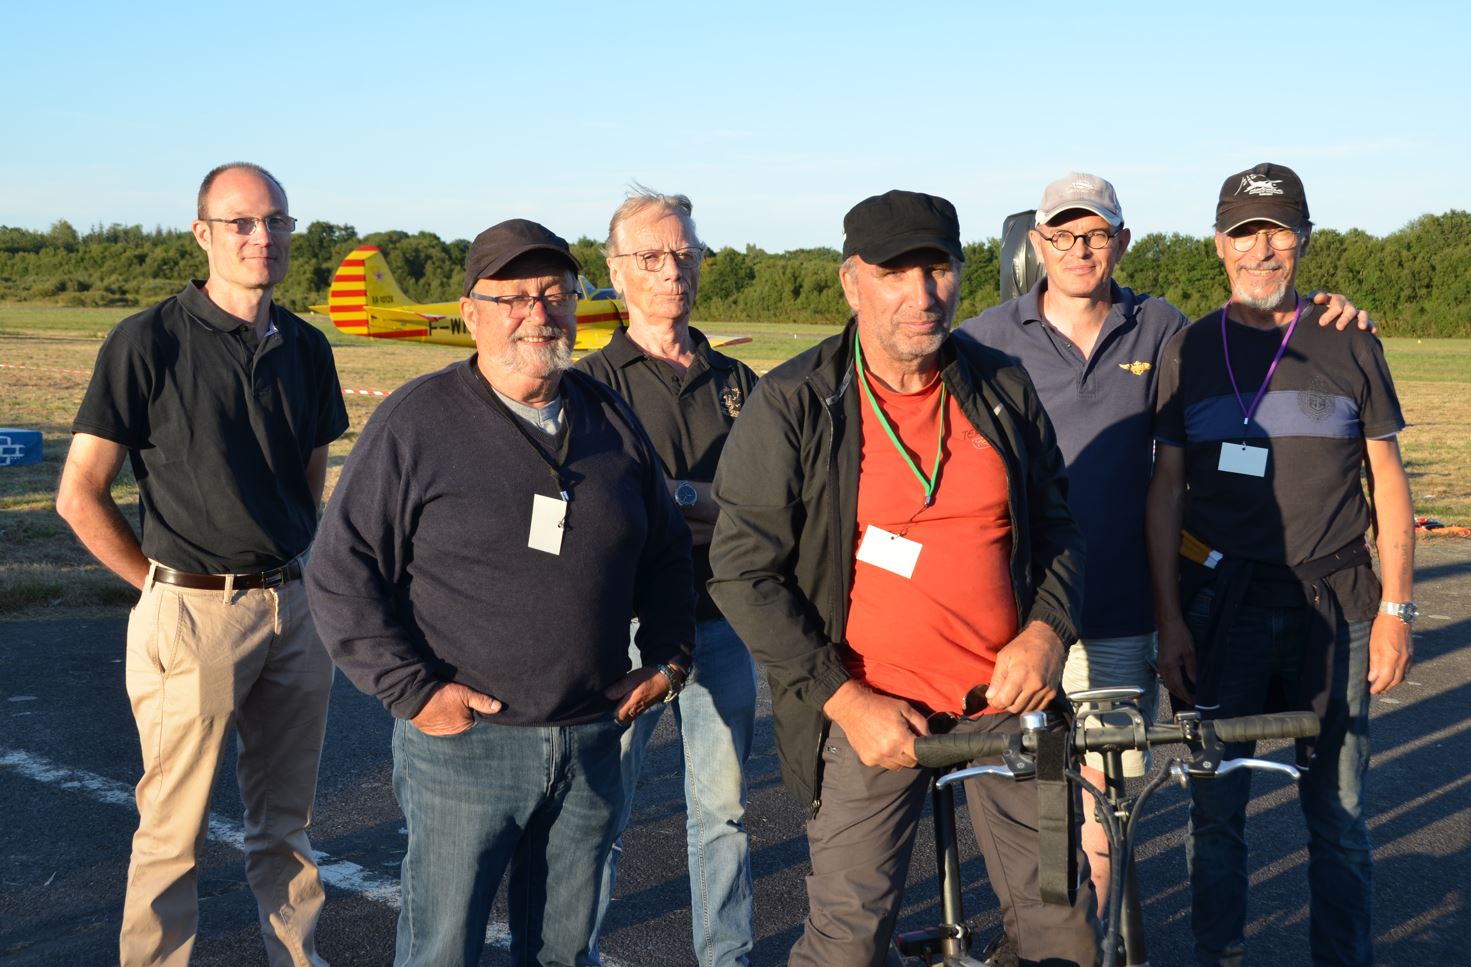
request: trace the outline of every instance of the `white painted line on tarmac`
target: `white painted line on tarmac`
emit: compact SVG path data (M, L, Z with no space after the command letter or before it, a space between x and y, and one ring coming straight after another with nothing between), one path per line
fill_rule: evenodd
M31 780L81 794L103 804L136 810L134 789L128 784L86 771L65 766L23 751L0 747L0 768L10 769ZM337 889L358 895L396 909L400 907L400 888L398 879L382 877L350 861L335 859L322 851L313 851L323 882ZM245 834L239 824L211 813L208 820L208 837L243 852ZM498 948L510 949L509 927L501 921L492 921L487 927L486 942ZM604 955L602 961L605 967L632 967Z

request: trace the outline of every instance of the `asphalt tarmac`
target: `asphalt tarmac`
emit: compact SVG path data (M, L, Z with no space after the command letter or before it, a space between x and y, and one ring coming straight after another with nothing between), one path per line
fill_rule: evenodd
M141 765L123 684L124 618L0 623L0 963L22 967L114 964L130 838L136 822L131 793ZM1373 702L1374 758L1368 790L1376 848L1375 936L1378 964L1420 967L1466 963L1471 945L1471 776L1467 767L1471 707L1471 541L1423 540L1418 548L1416 663L1405 686ZM322 858L329 899L319 927L319 951L337 966L391 964L404 827L390 787L389 716L339 676L334 690L312 839ZM683 800L677 739L667 716L657 732L637 800L616 899L610 910L603 945L607 967L691 964ZM1248 829L1253 867L1248 952L1256 964L1308 964L1305 833L1289 779L1259 776ZM763 688L757 750L751 764L749 814L757 898L755 965L783 964L805 916L803 810L782 790L771 742L769 704ZM209 844L200 859L200 935L194 962L200 965L256 965L266 963L238 846L241 809L229 760L216 785ZM1185 792L1169 785L1155 797L1139 829L1137 856L1151 959L1157 965L1189 963L1189 900L1182 843L1187 801ZM924 824L912 868L900 929L922 928L939 917L928 823ZM971 925L983 938L998 928L999 915L962 811L963 873ZM509 965L502 901L492 924L483 964ZM1277 742L1270 756L1287 762L1287 748Z

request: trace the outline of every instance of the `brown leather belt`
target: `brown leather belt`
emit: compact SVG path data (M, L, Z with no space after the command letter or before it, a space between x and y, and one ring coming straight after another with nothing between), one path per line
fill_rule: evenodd
M270 589L301 578L302 568L299 560L294 560L280 567L264 571L234 575L233 588L239 590ZM225 590L228 575L206 574L174 570L160 565L154 569L153 579L155 583L199 590Z

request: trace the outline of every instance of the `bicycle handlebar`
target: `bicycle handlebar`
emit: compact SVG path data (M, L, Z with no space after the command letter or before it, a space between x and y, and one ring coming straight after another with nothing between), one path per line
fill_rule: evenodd
M915 739L915 754L918 766L926 768L945 768L969 762L975 759L996 757L1001 754L1010 744L1013 734L975 733L922 736Z
M1231 743L1275 739L1316 737L1319 733L1320 723L1314 712L1298 711L1264 715L1259 715L1213 721L1204 724L1213 726L1216 736L1223 742Z
M1086 727L1074 733L1075 752L1140 749L1162 744L1200 745L1212 735L1221 742L1247 742L1270 739L1313 737L1319 733L1319 720L1313 713L1302 711L1204 721L1183 725L1179 723L1149 727L1142 744L1134 728L1113 726ZM919 767L944 768L1003 754L1017 734L970 733L920 737L915 739L915 754ZM1021 733L1021 747L1026 751L1034 751L1028 733Z

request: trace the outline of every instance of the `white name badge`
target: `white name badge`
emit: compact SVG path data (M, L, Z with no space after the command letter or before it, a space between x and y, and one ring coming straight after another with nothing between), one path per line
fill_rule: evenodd
M1222 442L1218 469L1223 472L1233 473L1264 478L1267 464L1268 450L1265 448L1227 442Z
M869 525L866 529L857 554L857 560L878 567L907 579L911 578L921 550L921 544L885 530L875 525Z
M564 531L567 503L558 498L537 494L533 496L533 506L528 544L530 548L559 556Z

